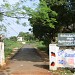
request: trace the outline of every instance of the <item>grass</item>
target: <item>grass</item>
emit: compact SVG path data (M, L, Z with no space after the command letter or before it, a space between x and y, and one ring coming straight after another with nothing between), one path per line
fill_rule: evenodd
M39 41L41 42L37 41L36 44L36 46L39 50L44 51L48 54L48 47L46 47L43 43L43 41Z
M71 70L66 68L61 68L55 71L49 71L54 75L73 75L73 71L72 73Z
M14 41L7 39L4 40L5 48L5 57L6 57L11 54L11 52L14 50L12 49L17 47L20 48L22 45L20 42Z

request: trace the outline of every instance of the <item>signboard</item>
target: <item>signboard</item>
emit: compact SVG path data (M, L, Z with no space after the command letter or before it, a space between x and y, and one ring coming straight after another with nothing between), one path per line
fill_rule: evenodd
M60 50L58 46L55 44L50 44L49 47L49 66L50 70L57 70L58 67L65 67L63 68L67 67L71 68L75 68L75 50L69 49Z
M71 49L66 49L64 50L58 50L57 55L57 67L64 67L65 68L66 67L75 68L75 51L74 51Z
M75 33L59 33L58 36L58 46L75 46Z

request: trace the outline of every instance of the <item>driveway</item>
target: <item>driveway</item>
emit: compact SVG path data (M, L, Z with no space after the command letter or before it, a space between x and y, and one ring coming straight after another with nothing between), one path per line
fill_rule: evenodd
M36 49L34 49L32 45L29 44L25 45L12 59L11 60L9 66L8 64L8 69L6 71L8 75L51 75L49 71L48 64L48 62L44 62L41 57L37 52Z

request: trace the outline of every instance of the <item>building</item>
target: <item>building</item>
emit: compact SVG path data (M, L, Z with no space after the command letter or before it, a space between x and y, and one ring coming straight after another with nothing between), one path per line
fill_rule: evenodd
M17 41L23 41L23 37L17 37Z

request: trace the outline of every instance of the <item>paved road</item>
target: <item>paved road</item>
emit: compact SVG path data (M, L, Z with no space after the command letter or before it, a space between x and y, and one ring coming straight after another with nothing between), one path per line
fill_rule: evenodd
M11 63L9 65L7 70L5 71L7 71L9 75L51 75L48 70L48 64L44 62L43 61L39 54L35 51L37 50L33 48L32 45L25 45L15 56L11 59Z

